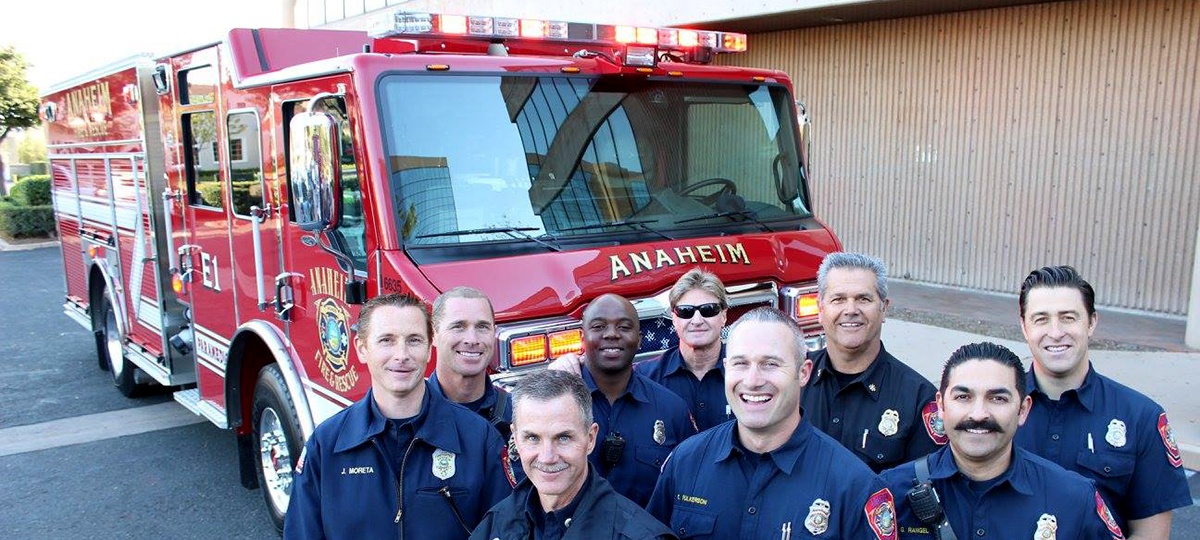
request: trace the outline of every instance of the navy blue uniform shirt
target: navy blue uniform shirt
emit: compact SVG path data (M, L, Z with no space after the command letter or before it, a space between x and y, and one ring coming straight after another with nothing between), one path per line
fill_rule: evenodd
M876 472L893 467L934 451L946 441L935 399L936 388L920 374L888 353L882 344L877 357L868 368L841 388L826 349L810 352L807 357L814 362L813 373L802 396L802 406L806 413L805 418L815 427L838 441Z
M634 372L624 393L610 405L607 398L597 387L593 377L585 366L581 366L582 377L592 395L594 420L599 426L596 446L588 458L593 468L610 482L614 490L644 507L652 492L662 464L673 449L682 441L697 432L690 418L686 404L670 390ZM626 441L617 461L612 467L605 463L604 457L607 437L618 434Z
M554 526L538 531L534 521L536 517L531 513L542 512L536 489L528 479L522 482L513 494L491 509L472 533L471 540L572 540L675 540L670 531L639 506L614 491L611 484L597 474L594 468L589 467L588 478L581 490L570 504L574 509L564 508L562 512L569 514L569 523L564 515L560 527Z
M410 421L413 437L408 439L400 456L388 453L388 421L375 407L371 391L364 398L320 424L308 441L297 464L284 531L284 539L365 539L440 540L465 539L489 508L512 493L503 470L506 450L498 434L479 415L426 391L421 413Z
M703 431L734 418L726 400L724 386L724 366L725 350L722 346L715 366L704 373L703 377L698 380L688 368L678 347L668 349L658 358L640 362L634 365L635 371L666 387L680 397L688 405L694 421L699 431Z
M682 539L743 540L764 540L817 538L840 539L895 539L894 506L889 493L874 473L835 441L802 419L789 440L780 448L765 454L750 454L738 443L736 422L727 422L683 442L672 455L664 468L647 509Z
M1019 448L1014 448L1010 467L997 478L987 482L973 482L958 471L951 450L948 446L928 456L931 482L941 501L946 518L959 539L977 538L998 540L1051 538L1088 540L1122 538L1121 530L1090 481ZM905 495L914 487L915 465L911 462L884 472L881 477L896 497L899 535L900 540L936 538L935 529L919 520L913 513Z
M484 396L475 402L458 404L478 414L496 428L507 447L509 460L506 464L505 471L511 486L515 487L525 476L511 435L512 411L511 394L498 388L494 385L489 383L485 388ZM430 393L449 401L440 385L435 372L426 380Z
M1038 389L1032 370L1026 375L1033 405L1026 421L1016 434L1016 444L1065 468L1092 479L1124 528L1128 520L1146 518L1160 513L1192 504L1179 448L1172 434L1163 408L1146 396L1097 373L1091 366L1081 387L1065 392L1056 402Z

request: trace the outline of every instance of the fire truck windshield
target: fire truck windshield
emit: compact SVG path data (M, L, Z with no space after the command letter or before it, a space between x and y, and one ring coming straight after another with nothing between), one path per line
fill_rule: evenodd
M495 75L431 76L401 74L384 76L379 87L396 233L407 250L463 244L492 245L497 255L527 250L545 250L547 243L566 249L602 242L637 242L644 237L679 238L734 232L797 228L799 220L811 217L799 158L793 100L784 86L619 77Z

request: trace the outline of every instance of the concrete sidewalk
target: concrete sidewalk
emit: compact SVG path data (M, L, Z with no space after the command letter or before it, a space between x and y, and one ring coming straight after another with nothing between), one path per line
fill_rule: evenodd
M1097 371L1152 398L1167 410L1174 436L1182 452L1186 468L1200 471L1200 399L1200 385L1195 379L1200 372L1200 352L1183 353L1173 352L1139 352L1115 350L1090 350L1092 361ZM886 320L883 329L883 341L888 351L914 368L936 384L940 380L942 365L954 350L968 342L990 341L1006 346L1023 358L1032 356L1026 343L893 319Z

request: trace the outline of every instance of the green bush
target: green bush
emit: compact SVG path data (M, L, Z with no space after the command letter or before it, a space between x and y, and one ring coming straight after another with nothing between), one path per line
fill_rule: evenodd
M0 234L12 238L44 237L52 234L55 230L55 221L53 207L49 205L30 206L16 205L10 200L0 200Z
M19 179L12 187L10 196L17 205L24 206L43 206L51 204L50 189L50 177L47 175L31 175Z

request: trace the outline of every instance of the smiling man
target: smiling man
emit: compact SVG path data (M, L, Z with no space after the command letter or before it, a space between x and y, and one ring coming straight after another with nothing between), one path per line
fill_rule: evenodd
M579 376L564 372L549 370L523 378L513 391L514 417L512 428L524 470L528 472L529 480L521 483L513 494L488 512L471 536L472 540L511 539L566 540L651 540L675 538L665 526L657 521L638 505L615 492L610 484L589 465L588 456L596 446L599 427L593 420L592 396Z
M359 360L369 368L371 388L362 399L321 423L307 442L298 461L283 535L285 539L419 539L440 540L465 539L487 510L512 492L505 474L504 446L497 431L479 416L428 391L424 375L430 355L430 321L424 304L413 296L391 294L373 298L364 305L359 316L354 346Z
M487 370L493 359L496 345L496 331L492 304L483 292L469 287L455 287L438 296L433 305L432 321L437 358L435 369L428 382L430 391L479 414L496 428L507 442L512 419L508 393L491 383Z
M804 334L795 321L777 309L762 307L743 315L730 329L725 357L725 393L737 421L721 424L683 442L666 463L647 509L684 539L713 539L772 540L783 538L896 539L894 504L891 494L868 468L830 437L812 427L803 417L799 401L813 365L805 357Z
M803 400L806 417L814 426L833 437L877 472L930 453L946 442L934 399L936 389L928 380L886 351L880 336L889 305L886 267L882 261L863 254L839 252L826 256L818 270L818 299L819 319L826 334L827 348L808 354L815 367Z
M1122 533L1095 487L1086 479L1013 445L1012 438L1029 413L1031 404L1020 359L1008 349L988 342L965 345L954 352L944 366L937 400L947 429L948 445L927 456L884 472L881 477L897 498L900 539L945 539L949 528L957 538L1046 539L1122 539Z
M1043 267L1030 273L1021 286L1019 301L1022 330L1034 359L1027 378L1034 404L1026 426L1017 433L1016 444L1093 480L1115 513L1119 523L1132 539L1167 539L1170 533L1172 510L1192 504L1180 452L1162 407L1148 397L1095 372L1089 360L1089 341L1098 321L1094 303L1094 288L1071 266Z

